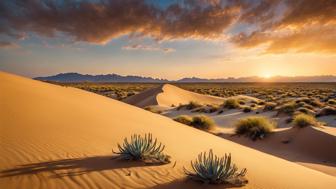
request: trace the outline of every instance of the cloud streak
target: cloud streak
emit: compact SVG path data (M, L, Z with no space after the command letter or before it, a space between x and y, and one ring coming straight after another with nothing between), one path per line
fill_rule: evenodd
M54 37L60 34L69 36L75 41L81 41L98 44L104 44L113 39L126 35L130 37L140 37L145 36L160 40L191 39L210 40L226 39L230 36L233 36L228 40L241 48L252 48L265 44L265 53L279 53L288 51L303 52L321 52L334 53L336 48L335 37L336 29L336 0L330 0L245 0L190 0L180 1L161 7L154 3L151 4L143 0L120 0L82 1L14 0L12 1L0 1L0 34L14 39L19 37L22 33L34 33L41 36ZM230 32L228 28L234 28L241 24L245 24L246 30L239 33ZM149 47L139 46L127 46L123 49L153 50L153 47Z
M175 49L171 48L164 48L157 46L147 45L137 44L133 44L131 45L127 45L122 47L123 50L134 50L151 51L160 51L166 53L170 53L175 51Z

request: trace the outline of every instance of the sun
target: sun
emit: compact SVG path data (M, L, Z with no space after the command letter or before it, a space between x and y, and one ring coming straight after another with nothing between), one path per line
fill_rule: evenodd
M264 74L262 77L267 79L273 76L270 74Z

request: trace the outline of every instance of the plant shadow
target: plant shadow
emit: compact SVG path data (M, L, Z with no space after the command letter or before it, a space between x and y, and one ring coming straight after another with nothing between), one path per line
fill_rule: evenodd
M30 164L21 165L15 168L0 171L0 177L9 177L21 175L26 175L35 174L43 172L49 172L54 173L56 178L67 176L74 176L84 174L91 172L98 171L111 170L123 168L139 167L148 166L158 166L151 164L150 165L143 162L137 161L128 161L117 159L113 156L94 156L92 157L65 159L53 161L42 162Z

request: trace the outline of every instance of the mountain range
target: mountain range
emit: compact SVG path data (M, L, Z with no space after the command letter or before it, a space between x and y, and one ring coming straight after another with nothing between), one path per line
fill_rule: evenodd
M134 76L124 76L116 74L96 75L83 74L75 73L61 73L56 75L43 77L37 77L33 79L44 81L59 82L100 82L131 83L137 82L140 83L165 83L169 82L192 83L216 83L225 82L229 83L233 82L336 82L336 76L329 75L315 76L277 76L266 78L255 76L234 78L234 77L223 78L213 79L197 78L197 77L184 78L177 80L171 80L154 78L150 77Z

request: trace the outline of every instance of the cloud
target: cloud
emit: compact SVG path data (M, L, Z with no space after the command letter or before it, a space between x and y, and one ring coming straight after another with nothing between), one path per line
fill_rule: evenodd
M159 40L192 39L209 40L226 40L230 37L229 41L241 48L254 48L265 44L265 53L279 53L287 51L306 52L335 52L335 42L336 24L336 0L330 0L207 0L189 0L172 2L168 5L163 7L158 5L158 1L134 0L90 0L68 1L30 0L14 0L10 1L0 1L0 36L19 38L22 34L33 33L42 36L53 37L65 35L71 37L73 41L81 41L98 44L104 44L116 38L126 35L130 37L140 37L144 36ZM243 24L247 27L240 33L234 33L230 29ZM143 46L133 47L129 46L124 49L138 49L147 50L151 48ZM172 50L166 48L167 52ZM323 36L318 34L323 32Z
M181 3L172 4L164 9L157 7L142 0L87 1L66 1L62 2L54 1L44 1L28 0L26 1L14 0L10 2L1 1L0 6L2 21L4 24L0 31L9 35L14 35L19 32L33 32L45 36L53 37L59 32L67 34L77 41L84 41L92 43L104 44L112 39L124 35L149 36L160 40L167 39L196 38L204 39L221 37L224 29L228 27L237 16L238 7L235 5L225 6L220 3L214 3L214 1L185 1Z
M15 43L6 41L0 41L0 49L13 49L21 47Z
M240 33L231 38L231 41L243 48L252 48L264 44L268 45L265 50L265 53L281 53L289 51L300 52L315 52L336 53L336 1L332 0L321 0L317 1L311 0L284 1L274 0L269 0L262 2L256 6L245 11L240 18L240 22L243 22L255 25L257 29L249 33ZM281 14L273 14L276 12L281 12Z
M173 52L176 50L172 48L163 48L158 46L148 45L137 44L133 44L131 45L123 46L122 49L125 50L135 50L152 51L161 51L167 53Z

